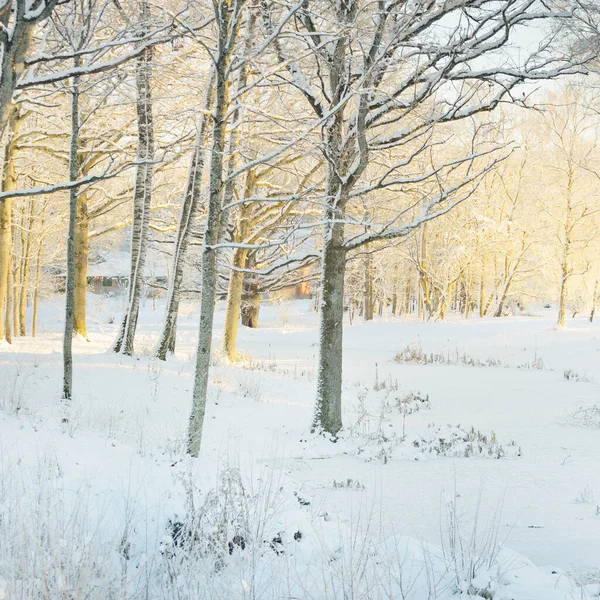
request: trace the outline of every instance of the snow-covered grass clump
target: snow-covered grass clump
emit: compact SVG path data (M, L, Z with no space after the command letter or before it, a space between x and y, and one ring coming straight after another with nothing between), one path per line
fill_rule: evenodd
M488 357L484 359L468 355L465 351L461 352L457 349L452 351L448 349L444 352L430 352L428 353L423 350L420 340L412 342L396 353L393 359L395 363L404 364L437 365L473 367L485 367L508 368L512 365L494 357ZM534 354L534 356L532 360L514 365L517 369L532 370L545 370L546 366L542 358Z
M449 351L445 353L437 352L425 353L420 342L416 341L409 344L394 355L394 361L401 364L419 364L423 365L430 364L473 366L476 367L500 367L504 366L502 362L497 359L491 357L483 360L469 356L465 353L460 354L458 350L452 353Z
M340 438L341 443L346 444L351 452L367 461L377 460L387 464L391 459L417 460L442 457L465 458L515 458L521 456L521 448L513 441L503 445L499 443L493 431L488 435L474 429L464 429L459 426L438 426L431 424L423 430L409 434L398 433L389 425L380 424L375 430L369 431L353 428L341 433Z

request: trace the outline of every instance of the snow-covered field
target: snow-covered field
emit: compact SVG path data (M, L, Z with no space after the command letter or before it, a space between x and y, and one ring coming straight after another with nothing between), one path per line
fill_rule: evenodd
M89 341L75 341L75 399L68 408L60 403L62 310L59 301L44 305L38 338L17 338L12 346L0 345L0 598L336 598L493 598L497 600L543 600L598 597L600 577L600 417L587 409L600 403L600 325L575 318L563 332L553 329L554 314L513 318L422 323L389 317L345 327L344 386L344 435L335 443L309 435L314 397L318 319L307 302L262 307L260 330L240 329L238 346L248 360L232 367L216 356L200 459L185 457L185 434L191 399L193 356L198 315L192 303L181 307L177 355L164 363L151 358L163 306L149 302L142 311L134 359L110 353L120 315L118 301L90 297ZM223 312L218 310L215 347L219 346Z

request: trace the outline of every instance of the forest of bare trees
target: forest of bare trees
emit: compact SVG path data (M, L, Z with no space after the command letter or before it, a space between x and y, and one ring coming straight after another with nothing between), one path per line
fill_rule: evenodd
M153 294L167 301L154 353L163 361L175 352L180 299L194 298L200 311L187 449L193 457L200 453L208 388L216 300L223 299L226 307L222 352L230 362L239 359L236 343L238 326L258 327L260 302L270 293L308 282L321 321L313 429L334 437L341 430L343 321L388 314L440 321L451 315L500 318L538 304L555 307L557 327L583 311L592 321L599 298L600 114L596 68L599 32L595 3L575 0L395 0L295 1L246 0L180 1L120 0L17 0L1 8L2 75L0 83L3 170L0 197L0 338L9 344L17 336L36 335L39 298L65 294L63 400L73 398L72 336L87 337L86 302L91 266L117 253L127 255L125 310L112 351L134 356L140 302ZM147 262L151 254L160 256L166 276L153 277Z

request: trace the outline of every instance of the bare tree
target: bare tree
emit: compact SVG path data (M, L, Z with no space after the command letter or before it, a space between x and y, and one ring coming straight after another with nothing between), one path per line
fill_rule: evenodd
M151 48L147 48L136 58L136 108L138 131L137 168L133 201L131 248L131 264L128 291L128 301L121 328L114 346L114 351L129 355L133 354L133 346L138 317L140 298L147 250L152 192L154 152L154 130L151 85L153 56ZM147 35L149 28L150 13L147 1L142 0L140 6L140 36Z
M6 323L8 319L4 318L5 302L10 292L8 283L11 258L11 244L12 230L11 226L13 198L8 198L0 202L0 340L6 339ZM14 104L9 114L6 131L7 139L5 144L2 183L2 191L10 191L16 189L17 183L17 176L15 164L17 149L17 138L21 124L26 116L19 104Z
M228 92L232 61L243 16L244 0L235 0L230 4L225 0L219 0L214 3L216 34L216 48L213 55L214 67L214 96L212 108L212 118L210 158L207 207L202 251L201 274L202 284L200 306L200 319L191 414L189 420L187 450L190 455L197 457L200 451L207 393L212 339L214 309L217 278L216 246L219 240L222 196L224 175L224 162L223 158L226 136L225 128L229 103Z
M186 257L193 231L193 225L198 215L200 202L202 194L202 177L204 168L206 136L210 122L208 114L212 103L213 77L211 72L208 78L204 99L202 103L197 130L180 211L171 264L171 281L167 291L165 315L156 351L157 357L162 360L166 360L167 354L175 352L178 312Z
M464 155L453 165L435 165L419 177L421 182L437 181L438 191L428 193L422 207L405 208L386 222L362 224L351 208L355 200L387 190L400 189L418 179L403 175L413 159L431 147L430 140L441 124L455 122L497 107L502 100L512 100L511 91L523 81L549 78L581 70L573 60L555 56L550 39L540 46L540 51L511 67L499 55L519 26L569 15L550 11L538 0L516 0L440 3L420 1L411 3L381 1L367 5L354 1L333 5L316 2L306 2L295 24L301 31L274 45L290 84L300 91L318 118L323 120L322 147L327 163L327 181L325 197L321 287L320 352L314 428L335 435L341 429L342 343L342 322L344 311L344 277L347 254L366 244L403 236L466 199L483 175L492 168L493 161L482 165L482 147ZM376 153L403 146L407 152L379 176L368 170ZM267 31L271 29L271 7L263 1L263 18ZM449 173L462 170L462 177L447 185Z

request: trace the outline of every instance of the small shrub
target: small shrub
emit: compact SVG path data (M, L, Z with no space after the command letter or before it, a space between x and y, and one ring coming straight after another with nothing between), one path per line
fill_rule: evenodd
M589 382L590 380L586 375L580 374L576 372L571 369L565 369L563 372L563 378L568 381L581 382Z
M575 502L579 504L589 504L593 503L594 497L593 492L588 484L584 489L579 491L578 495L575 499Z
M423 409L431 409L431 406L428 394L423 396L420 392L410 392L403 396L398 396L394 399L396 400L395 405L397 409L401 414L406 415L412 414L418 412Z
M361 490L365 490L365 486L358 481L351 478L344 480L338 481L334 479L332 486L335 489L342 489Z
M507 456L507 451L499 443L493 430L490 435L486 435L473 428L467 431L459 427L448 426L442 427L431 424L424 433L417 436L412 440L412 445L421 450L423 454L432 454L437 456L466 457L486 457L499 459ZM509 455L516 456L521 456L521 449L517 447L515 442L511 441L509 445Z

